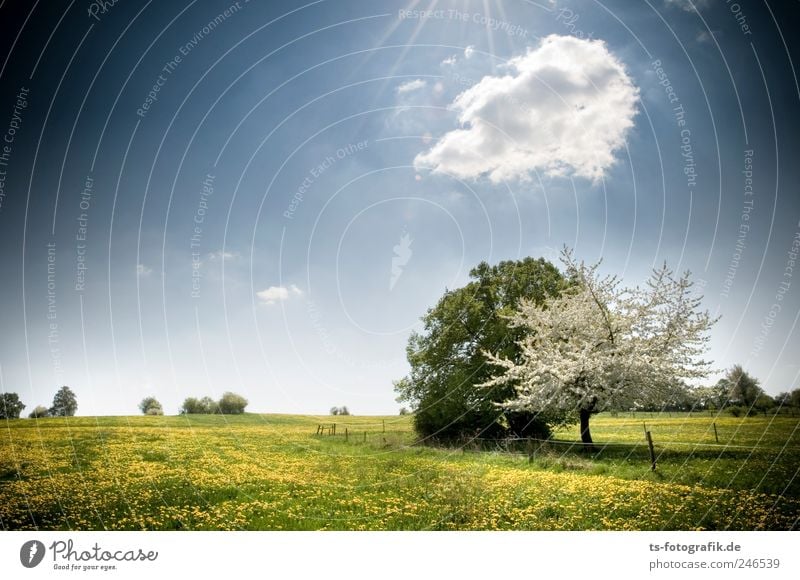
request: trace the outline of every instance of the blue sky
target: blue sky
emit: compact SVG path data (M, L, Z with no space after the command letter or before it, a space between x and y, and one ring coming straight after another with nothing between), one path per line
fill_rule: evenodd
M565 243L587 262L603 258L603 269L637 285L660 262L694 273L709 309L723 317L713 330L710 355L720 370L740 362L773 394L798 387L800 281L791 258L798 249L798 83L791 63L799 55L788 31L798 24L796 10L782 3L681 2L372 1L260 2L205 1L162 3L125 0L102 11L88 1L0 7L3 51L0 131L8 137L0 209L0 370L3 390L18 392L28 407L49 403L59 384L69 384L79 397L79 414L131 414L146 395L155 395L170 413L188 396L240 391L254 411L324 413L333 405L347 405L355 414L396 413L392 382L406 374L405 340L445 289L460 286L476 263L539 255L554 260Z

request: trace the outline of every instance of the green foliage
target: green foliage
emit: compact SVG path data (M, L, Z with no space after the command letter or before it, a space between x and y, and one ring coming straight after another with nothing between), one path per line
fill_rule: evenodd
M739 417L747 415L747 408L737 405L731 405L726 408L727 412L734 417Z
M52 406L49 411L50 415L55 417L60 416L74 416L78 406L76 397L73 391L67 386L62 386L57 392L54 397Z
M225 392L217 405L220 413L225 414L240 414L244 413L244 409L248 405L248 401L240 395L230 392Z
M208 414L213 414L220 413L219 406L218 402L214 400L209 396L205 396L200 399L199 404L201 409L203 409L203 413Z
M142 413L146 415L163 415L163 409L161 404L153 397L146 397L140 402L139 407Z
M754 402L753 407L754 410L764 412L769 409L775 407L775 400L767 394L761 393Z
M198 400L196 397L189 397L185 399L180 411L181 414L213 414L219 412L218 405L211 397L206 396Z
M201 413L199 401L196 397L187 397L184 401L180 409L179 414L199 414Z
M560 423L564 416L557 412L547 416L525 413L506 415L497 405L514 395L513 385L482 390L476 386L490 379L493 368L488 366L484 352L491 351L513 360L519 357L520 351L517 342L523 331L510 326L506 317L514 313L521 300L526 299L540 304L548 297L557 296L567 283L555 266L543 259L529 258L517 261L504 261L493 267L483 262L470 271L471 281L464 287L449 291L422 317L423 331L411 333L406 351L411 370L409 375L394 383L399 402L408 402L414 410L414 426L420 436L442 440L452 440L477 436L486 437L521 436L531 432L541 436L549 432L547 425Z
M20 401L17 393L2 393L0 396L0 419L14 419L19 418L21 412L26 406Z
M763 389L759 386L759 381L750 375L743 369L741 365L734 365L726 374L726 376L717 384L721 387L727 388L727 393L730 403L736 405L741 405L749 409L753 407L758 399L764 394Z
M405 407L401 407L399 411L399 415L402 416L408 415L411 412Z
M38 405L33 409L29 415L29 418L44 418L49 416L49 410L46 406Z
M714 385L695 388L693 392L697 403L697 408L702 409L712 409L719 410L724 408L729 403L727 383L723 378Z
M205 396L200 399L193 397L189 397L185 399L179 414L242 414L248 403L247 399L233 392L225 392L219 401L214 401L211 397Z

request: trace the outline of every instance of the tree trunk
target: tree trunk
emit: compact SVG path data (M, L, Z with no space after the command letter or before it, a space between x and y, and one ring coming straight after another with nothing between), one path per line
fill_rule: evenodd
M591 436L589 424L591 412L582 408L579 411L581 440L584 445L584 449L590 451L594 450L593 442Z

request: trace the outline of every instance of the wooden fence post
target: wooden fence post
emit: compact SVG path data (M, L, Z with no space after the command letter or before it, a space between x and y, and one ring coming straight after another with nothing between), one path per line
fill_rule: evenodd
M653 443L652 438L650 431L647 431L646 434L649 450L651 462L651 470L654 471L656 470L656 457L654 451Z
M365 430L364 435L364 443L368 442L367 441L367 433Z
M716 443L718 444L719 442L718 434L716 426L716 422L712 423L714 431Z
M336 425L337 424L333 423L332 430L332 435L335 436L336 432Z
M345 431L345 440L347 443L348 439L348 429L346 426Z
M385 420L382 420L383 428L383 433L385 433L386 432L385 427Z

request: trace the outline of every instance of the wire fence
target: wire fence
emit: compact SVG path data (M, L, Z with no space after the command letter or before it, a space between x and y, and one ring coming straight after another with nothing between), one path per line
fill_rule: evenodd
M650 444L647 439L647 432L651 433L652 445L660 449L675 447L699 448L722 451L729 450L782 452L791 451L800 452L800 445L794 446L785 445L781 446L747 445L728 443L713 443L686 441L657 440L653 431L645 428L644 435L641 441L610 441L606 440L595 441L590 444L575 440L547 439L519 437L494 438L478 437L465 438L449 445L467 450L471 447L477 445L485 448L487 444L493 445L495 449L512 454L529 455L530 451L523 453L514 453L513 447L544 448L551 446L561 446L578 450L584 450L589 447L601 451L607 449L628 449L647 448ZM377 436L384 436L382 442L386 443L386 423L343 425L335 423L317 425L314 436L336 437L348 442L367 442ZM382 427L380 431L369 431L362 428L373 425ZM423 439L409 443L413 445L424 443Z

